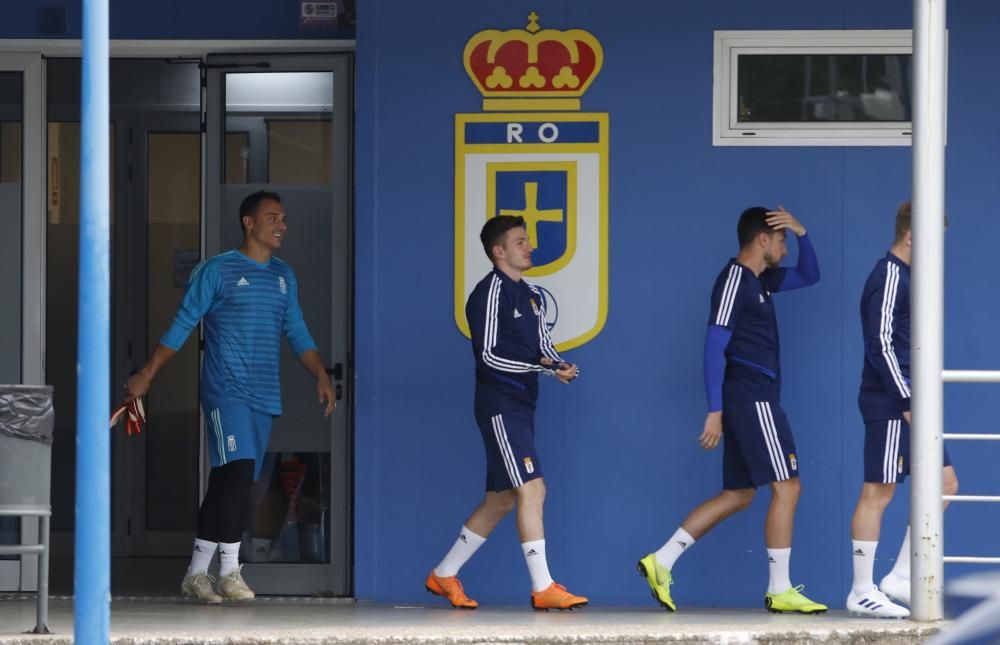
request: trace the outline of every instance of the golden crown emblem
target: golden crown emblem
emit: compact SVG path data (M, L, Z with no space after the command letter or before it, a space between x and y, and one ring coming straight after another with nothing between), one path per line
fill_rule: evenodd
M466 44L463 59L466 71L484 98L483 110L579 110L581 97L600 71L603 61L603 50L598 40L589 32L578 29L565 30L543 29L538 25L539 15L531 11L526 28L502 31L494 29L484 30L473 35Z

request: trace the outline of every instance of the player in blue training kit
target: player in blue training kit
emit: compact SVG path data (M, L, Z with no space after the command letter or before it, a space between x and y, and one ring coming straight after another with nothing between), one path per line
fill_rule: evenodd
M281 340L284 335L305 368L316 377L319 401L326 404L326 416L335 408L335 394L315 345L307 329L297 298L297 282L290 266L272 254L280 247L288 227L278 194L261 191L248 196L241 204L239 216L245 239L241 247L206 260L195 268L177 314L145 366L126 383L126 402L145 395L158 371L180 348L202 319L205 342L200 398L208 426L208 445L212 468L206 494L199 511L197 536L190 566L182 583L182 594L215 604L225 599L248 600L255 597L241 576L238 556L250 488L259 474L269 440L272 418L281 415L279 357ZM206 571L218 546L221 564L218 588Z
M428 575L425 584L428 591L447 598L454 608L475 609L479 603L467 597L456 574L504 517L517 505L517 526L532 583L531 604L536 609L573 609L587 604L587 598L572 594L552 579L547 565L542 514L545 492L541 463L534 444L534 417L539 373L552 375L567 384L578 376L577 366L565 362L552 345L545 319L545 310L540 292L522 279L522 273L531 268L531 249L524 218L500 215L486 221L480 236L485 251L495 268L471 291L466 308L476 366L475 416L483 438L487 461L485 498L464 524L458 538L441 563Z
M860 308L864 346L864 362L858 403L865 423L864 458L864 482L852 521L853 585L846 602L847 609L854 614L876 617L901 618L909 616L909 611L891 600L910 605L910 531L908 526L893 569L882 579L880 587L874 585L873 568L883 512L892 498L896 484L903 482L910 470L910 294L909 290L912 241L910 202L905 202L897 209L894 244L889 252L876 263L864 286ZM943 489L945 495L955 494L959 488L957 476L946 450L944 454Z
M799 462L789 424L780 404L779 338L772 294L815 284L819 279L819 264L803 225L783 208L773 212L758 206L742 212L738 225L740 252L720 273L713 288L704 357L705 384L710 409L699 442L704 449L713 449L724 436L722 493L696 507L661 549L640 559L637 569L647 581L654 599L670 612L677 609L670 593L673 565L683 552L721 521L750 505L758 486L770 485L772 496L765 526L770 578L764 605L772 612L822 613L828 608L807 598L790 582L789 565L794 514L800 491ZM778 266L787 251L785 237L789 229L797 235L799 250L797 266L788 268Z

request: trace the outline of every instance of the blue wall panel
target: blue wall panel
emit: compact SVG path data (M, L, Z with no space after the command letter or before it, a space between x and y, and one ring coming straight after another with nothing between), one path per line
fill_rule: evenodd
M526 13L536 10L544 27L589 29L606 51L603 71L583 99L583 110L610 113L610 307L606 327L595 340L569 354L585 371L570 388L545 380L538 415L539 443L550 488L545 521L554 577L601 604L650 604L648 593L632 567L638 557L660 545L693 506L719 489L721 451L706 453L696 445L705 410L701 381L701 351L711 282L735 249L735 218L746 205L782 203L804 220L820 256L823 278L817 287L778 296L785 380L784 401L797 438L804 490L797 521L791 574L818 599L840 607L850 582L849 525L861 478L862 425L855 403L861 360L857 302L866 274L891 241L893 211L910 192L910 151L906 148L722 148L710 146L713 29L909 29L911 2L858 0L678 3L572 1L440 2L433 5L384 0L361 2L357 50L356 221L356 426L355 573L358 598L408 602L423 598L422 577L437 563L482 493L482 446L472 418L472 357L452 318L454 113L481 111L481 98L463 70L461 55L467 38L481 29L523 27ZM946 365L992 369L1000 364L994 321L998 312L990 262L1000 227L992 212L1000 201L1000 139L993 109L1000 101L995 52L1000 10L989 3L952 4L950 32L946 300ZM167 0L150 4L112 2L113 38L280 38L344 36L337 32L299 31L295 2ZM684 606L756 606L767 580L762 528L769 493L763 490L750 510L727 521L686 554L676 568L676 598ZM526 603L529 582L511 518L507 519L461 574L470 594L487 603ZM1000 520L995 508L953 508L946 516L947 552L991 555ZM997 386L950 385L946 389L946 422L953 431L992 431ZM9 3L3 10L0 38L39 38L38 8L66 7L67 37L80 35L79 3L50 0ZM995 446L951 445L965 493L996 494ZM876 573L886 572L895 556L907 515L907 484L887 512Z
M705 453L697 445L705 410L701 381L701 351L712 280L736 248L735 219L746 205L782 203L805 222L820 256L823 278L815 288L777 296L785 376L784 401L796 435L805 486L796 524L792 580L807 583L811 596L841 607L851 579L850 519L860 486L863 426L855 402L862 358L857 305L864 278L891 242L894 209L910 192L909 148L723 148L710 145L713 29L909 29L912 3L860 1L660 3L550 2L465 3L454 0L436 5L432 34L411 28L427 21L423 6L389 0L360 6L358 49L357 343L358 349L356 592L359 598L408 602L422 598L422 580L451 544L461 523L482 496L482 446L472 418L472 357L452 319L454 112L480 112L481 98L464 72L461 56L466 39L480 29L522 27L528 11L538 11L543 27L588 29L600 39L605 51L604 69L583 99L583 110L610 112L610 314L602 334L570 355L584 370L580 380L568 388L544 381L537 423L549 494L545 513L550 565L555 577L600 603L649 605L648 591L632 569L637 558L660 545L694 505L719 490L721 451ZM1000 225L990 213L997 202L997 130L991 110L1000 93L992 60L1000 9L964 4L951 10L950 94L946 362L954 367L996 367L1000 362L992 321L999 311L990 284L988 259ZM761 527L770 493L762 491L749 511L722 524L677 563L675 597L685 606L757 606L768 576ZM482 602L526 603L529 583L512 521L508 518L462 572L467 591ZM1000 524L994 509L952 509L947 517L947 551L988 554ZM948 386L946 415L950 429L990 429L989 386ZM989 446L951 446L966 492L995 493ZM876 574L889 570L906 522L908 486L902 486L886 517Z

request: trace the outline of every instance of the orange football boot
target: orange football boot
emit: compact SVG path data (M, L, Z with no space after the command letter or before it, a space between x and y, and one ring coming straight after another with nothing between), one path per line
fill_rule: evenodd
M446 598L454 608L469 609L475 609L479 606L477 602L467 597L461 583L456 576L446 577L438 577L432 569L425 582L425 588L431 593Z
M542 610L557 609L562 610L579 608L584 606L589 602L588 598L574 595L566 590L564 586L554 582L549 587L542 591L538 592L532 592L531 597L531 606L537 610Z

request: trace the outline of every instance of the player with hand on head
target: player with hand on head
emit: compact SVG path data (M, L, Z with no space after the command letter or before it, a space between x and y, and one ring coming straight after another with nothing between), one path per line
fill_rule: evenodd
M776 212L757 206L743 211L738 224L739 254L724 267L713 287L704 356L705 383L709 409L698 443L709 451L723 439L723 491L694 509L661 549L642 558L637 566L655 598L668 612L677 610L670 592L674 562L692 545L725 518L749 507L757 487L768 485L773 492L764 527L770 575L764 606L771 612L821 613L828 607L810 600L790 583L789 566L794 515L800 493L799 464L790 427L780 403L779 338L772 294L815 284L820 276L815 252L802 224L781 206ZM787 253L786 231L797 235L799 251L796 267L778 266Z

